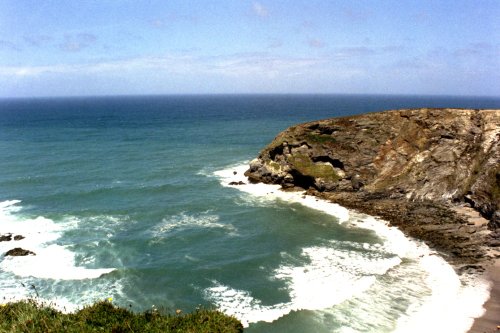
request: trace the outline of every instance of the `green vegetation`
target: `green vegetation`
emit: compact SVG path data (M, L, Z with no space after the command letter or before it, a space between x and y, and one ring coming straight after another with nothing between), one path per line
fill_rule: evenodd
M74 313L65 314L58 311L49 306L41 304L34 300L26 300L0 305L0 332L24 333L63 332L73 333L96 332L110 332L114 333L137 332L194 332L209 333L218 332L223 333L244 332L241 324L236 318L230 317L216 310L198 309L190 314L165 314L155 309L140 313L135 313L127 309L118 307L107 301L100 301L84 308Z
M272 168L275 172L279 172L280 171L280 167L279 163L276 162L271 160L268 164L270 168Z
M340 178L336 173L331 165L319 163L315 163L306 155L299 154L295 154L289 157L289 161L302 175L309 176L316 178L321 178L328 181L338 181Z
M309 142L313 142L321 144L328 143L334 143L336 142L335 138L330 135L324 134L318 134L308 133L306 137L307 141Z

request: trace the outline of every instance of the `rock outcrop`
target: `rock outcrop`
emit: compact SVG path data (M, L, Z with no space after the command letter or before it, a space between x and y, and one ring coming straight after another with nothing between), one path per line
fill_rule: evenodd
M5 253L5 256L23 256L32 255L36 255L35 253L29 250L24 249L17 247L15 248L10 250Z
M406 109L316 121L291 127L278 135L250 164L250 168L245 174L251 182L261 182L279 184L286 189L305 189L314 194L373 215L379 215L405 230L411 235L424 239L433 245L467 261L485 256L484 244L496 244L499 235L495 230L500 228L500 110L444 109ZM491 230L485 233L483 222L472 226L469 218L453 207L462 205L470 206L482 215Z
M3 235L1 233L0 236L0 242L5 241L11 241L13 239L16 241L24 239L25 237L21 235L15 235L13 238L11 232Z

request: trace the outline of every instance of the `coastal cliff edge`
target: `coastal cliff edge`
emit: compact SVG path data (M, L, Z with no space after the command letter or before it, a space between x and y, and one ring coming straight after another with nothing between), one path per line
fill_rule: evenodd
M290 127L278 135L251 163L245 175L250 181L281 185L284 190L300 190L358 211L380 217L410 236L423 240L431 247L439 251L456 269L458 273L487 271L487 276L498 276L500 247L500 110L457 109L445 108L441 109L421 108L388 111L309 122ZM494 321L500 318L491 318L484 326L477 326L477 320L471 331L486 332L486 328L493 329ZM492 295L490 302L498 302L498 295Z

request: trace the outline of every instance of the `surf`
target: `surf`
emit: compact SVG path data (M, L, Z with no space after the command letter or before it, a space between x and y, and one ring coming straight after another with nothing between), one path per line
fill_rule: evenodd
M352 325L361 329L378 326L377 318L383 326L392 326L386 331L401 332L419 332L439 328L443 331L466 332L471 326L474 319L483 313L483 304L488 298L490 285L478 275L459 276L441 256L422 242L405 236L400 230L377 218L356 212L301 192L282 192L279 185L250 184L243 173L248 169L248 161L213 172L223 187L237 189L258 202L273 202L278 201L301 205L332 216L332 223L339 223L351 228L361 228L374 232L381 240L380 245L353 243L355 247L361 247L363 252L343 250L341 244L302 248L302 255L306 263L301 265L284 263L275 269L273 279L285 280L290 298L289 302L265 305L259 300L252 297L251 291L233 289L229 286L214 282L214 286L207 289L207 296L217 304L221 310L238 318L248 327L251 323L273 322L293 311L308 310L315 311L315 317L324 312L340 320L342 303L351 303L353 312L364 303L389 310L388 305L382 306L375 301L383 293L392 293L395 299L400 292L407 292L408 305L397 311L394 323L388 324L384 315L377 317L367 326L350 321ZM409 272L416 277L412 282L404 275ZM391 284L380 282L390 276ZM398 282L407 288L393 287ZM388 304L394 301L385 299Z

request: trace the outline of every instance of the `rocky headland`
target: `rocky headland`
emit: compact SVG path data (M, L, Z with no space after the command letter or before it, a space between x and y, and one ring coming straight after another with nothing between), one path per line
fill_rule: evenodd
M381 217L410 236L420 239L439 252L455 267L458 273L481 272L491 281L491 297L485 305L486 313L480 318L476 319L469 332L495 332L500 326L498 312L500 308L500 190L500 110L454 109L434 109L422 108L389 111L309 122L291 127L279 134L251 163L245 174L251 182L278 184L285 190L299 190L367 214Z
M487 312L480 318L476 319L469 332L496 332L500 324L498 313L500 307L500 110L454 109L433 109L421 108L389 111L315 121L291 127L281 133L250 163L250 167L245 173L250 182L280 184L283 190L299 190L370 215L378 216L399 228L408 235L424 241L448 260L459 273L483 273L491 282L491 295L485 306Z
M481 269L484 264L499 257L500 235L500 110L448 109L404 109L316 121L291 127L278 135L250 164L250 168L245 174L251 182L279 184L286 190L305 190L309 193L359 211L380 217L403 230L406 234L425 241L432 247L440 251L460 270Z

